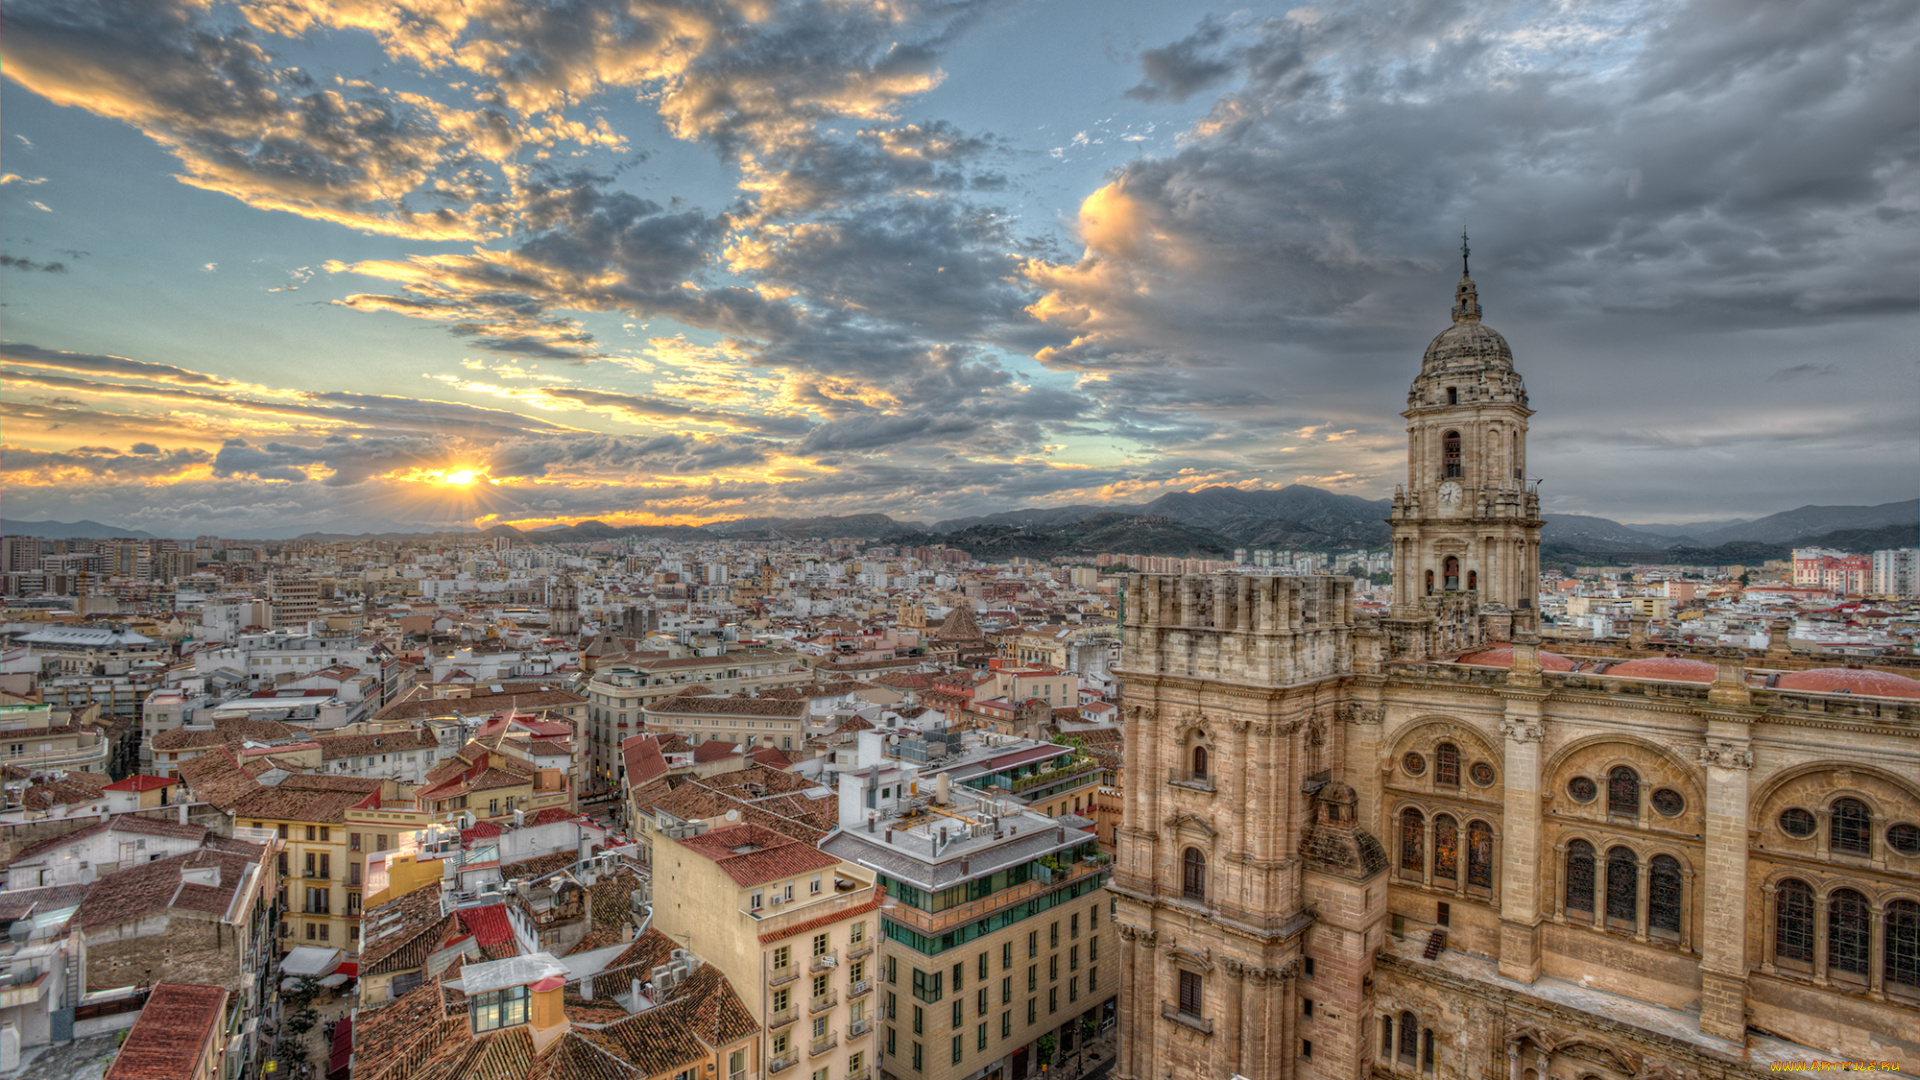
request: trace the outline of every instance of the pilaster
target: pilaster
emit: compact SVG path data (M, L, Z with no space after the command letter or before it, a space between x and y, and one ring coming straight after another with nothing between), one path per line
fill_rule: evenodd
M1753 764L1748 715L1728 708L1707 713L1706 745L1700 748L1700 760L1706 771L1705 848L1701 895L1707 917L1701 944L1702 1005L1700 1031L1744 1045L1747 1025L1745 994L1749 966L1745 951L1748 933L1747 884L1749 773Z
M1505 738L1503 856L1501 864L1501 928L1498 973L1524 983L1532 983L1541 973L1540 927L1542 902L1539 892L1542 824L1541 767L1545 728L1544 707L1546 691L1508 689L1503 734Z

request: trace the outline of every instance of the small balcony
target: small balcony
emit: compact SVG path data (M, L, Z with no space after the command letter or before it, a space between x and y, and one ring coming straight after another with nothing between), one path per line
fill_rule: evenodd
M797 1063L798 1057L790 1054L789 1056L776 1058L769 1062L768 1071L769 1075L777 1074L790 1068Z
M822 1038L815 1039L810 1042L809 1056L817 1056L828 1052L836 1048L839 1042L837 1032L830 1032Z
M869 955L875 950L872 938L858 942L852 943L847 950L847 956L849 960L859 959Z
M829 950L824 953L812 957L810 971L816 973L835 968L838 964L837 950Z
M872 991L872 979L864 979L854 983L849 987L848 996L849 1000L863 997Z
M1217 790L1210 776L1203 774L1197 775L1189 770L1175 768L1169 770L1168 782L1173 785L1209 793L1213 793Z
M767 1024L770 1031L788 1026L797 1021L798 1011L797 1005L790 1005L786 1008L769 1014Z
M818 1015L835 1007L838 1003L839 998L837 993L831 991L824 996L813 998L809 1004L809 1015Z
M846 1074L846 1080L871 1080L872 1074L870 1069L864 1067L857 1071L851 1071Z
M1171 1004L1162 1001L1161 1006L1161 1015L1165 1018L1181 1024L1207 1035L1213 1034L1213 1024L1211 1020L1192 1015L1181 1011Z
M800 976L797 966L790 964L786 966L773 968L768 980L768 986L773 987L778 987L794 981Z

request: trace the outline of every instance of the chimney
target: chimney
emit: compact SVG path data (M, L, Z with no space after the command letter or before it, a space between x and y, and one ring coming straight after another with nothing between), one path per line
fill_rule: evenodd
M564 979L558 975L551 975L530 986L529 1026L536 1054L541 1052L567 1032L569 1025L564 1009L563 998Z

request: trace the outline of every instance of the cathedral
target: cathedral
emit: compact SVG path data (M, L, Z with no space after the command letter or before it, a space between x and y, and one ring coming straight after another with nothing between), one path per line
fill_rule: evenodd
M1112 889L1123 950L1117 1076L1125 1080L1387 1080L1700 1080L1810 1061L1920 1064L1920 680L1788 652L1783 631L1772 648L1647 652L1642 641L1590 641L1552 652L1538 636L1539 500L1526 468L1529 399L1505 338L1483 323L1476 286L1463 267L1449 326L1429 344L1407 400L1408 475L1392 506L1395 582L1387 616L1358 615L1346 577L1133 575L1128 584L1123 659L1128 777Z

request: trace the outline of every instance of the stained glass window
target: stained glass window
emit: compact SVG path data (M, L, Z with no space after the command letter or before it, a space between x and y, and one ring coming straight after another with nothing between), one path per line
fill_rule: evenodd
M1468 885L1492 888L1492 841L1490 825L1482 821L1472 821L1468 827L1467 856L1468 866Z
M1777 907L1775 952L1777 959L1812 963L1814 949L1814 902L1811 888L1804 882L1797 879L1786 879L1778 886L1776 896Z
M1400 1034L1399 1053L1401 1058L1409 1064L1413 1063L1418 1052L1418 1021L1414 1014L1409 1011L1403 1011L1400 1016Z
M1476 762L1470 768L1469 773L1470 777L1476 785L1483 787L1489 786L1494 783L1496 775L1492 766L1485 762Z
M1635 771L1626 766L1617 766L1608 774L1608 814L1637 815L1639 806L1639 779Z
M1828 903L1828 974L1841 972L1865 976L1868 970L1871 926L1869 909L1864 897L1852 889L1842 889L1831 894Z
M1617 847L1608 851L1606 875L1606 917L1611 921L1619 921L1631 924L1637 922L1638 876L1637 859L1632 851L1624 847Z
M1593 913L1596 868L1595 863L1595 850L1591 844L1583 840L1575 840L1569 844L1566 857L1566 893L1565 906L1568 910L1589 913Z
M1419 875L1424 869L1424 816L1418 809L1408 808L1403 811L1401 822L1401 867L1403 871L1411 871Z
M1830 850L1837 853L1864 855L1870 854L1871 815L1866 805L1858 800L1842 798L1832 805Z
M1900 823L1887 828L1887 843L1898 853L1910 856L1920 854L1920 827L1907 823Z
M1424 757L1416 752L1410 752L1403 756L1402 766L1409 776L1420 776L1426 771L1426 763Z
M1910 900L1895 900L1888 904L1885 917L1884 967L1885 979L1888 983L1897 983L1920 989L1920 904Z
M1441 743L1435 749L1435 771L1434 782L1439 785L1458 787L1460 781L1459 768L1459 752L1456 746L1450 743Z
M1579 776L1571 779L1568 784L1568 793L1576 802L1585 803L1593 801L1597 795L1597 785L1593 779L1583 776Z
M1817 821L1812 813L1802 808L1789 808L1781 813L1779 820L1780 828L1789 835L1798 838L1805 838L1811 836L1817 827Z
M1669 788L1658 788L1650 795L1650 802L1656 811L1667 817L1679 816L1685 808L1685 799L1676 791Z
M1451 815L1441 814L1434 819L1434 868L1433 873L1436 878L1457 879L1458 867L1458 829L1456 820Z
M1681 929L1682 911L1682 874L1678 861L1671 856L1657 855L1651 861L1649 880L1649 928L1653 931L1662 931L1678 935Z

